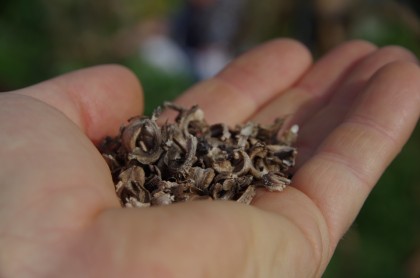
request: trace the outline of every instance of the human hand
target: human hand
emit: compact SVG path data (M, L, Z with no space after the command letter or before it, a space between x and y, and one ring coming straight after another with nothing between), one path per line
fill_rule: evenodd
M278 40L263 45L240 57L216 77L195 86L178 99L177 103L186 106L200 104L210 122L224 121L233 124L251 119L260 122L269 122L278 116L293 115L290 121L301 126L298 144L298 162L292 184L280 193L260 191L251 206L228 202L199 201L149 209L121 209L119 205L107 166L91 141L97 143L106 135L116 133L121 123L131 116L141 113L142 100L139 86L132 74L119 67L98 67L75 72L19 91L0 95L0 277L300 277L319 277L324 270L339 240L352 222L373 186L408 138L418 119L420 108L420 73L415 58L405 50L394 47L379 49L365 42L351 42L338 47L313 65L306 49L291 40Z

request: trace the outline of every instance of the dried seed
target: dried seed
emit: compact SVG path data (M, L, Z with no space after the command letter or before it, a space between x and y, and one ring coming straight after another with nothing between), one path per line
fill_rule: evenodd
M135 117L129 120L127 125L123 126L119 135L114 138L105 138L100 149L111 171L115 185L116 193L124 207L141 207L167 205L177 202L212 199L223 200L235 200L241 203L250 204L258 186L273 191L280 191L290 184L288 169L293 166L297 151L291 145L296 139L298 127L294 126L279 136L284 120L278 119L270 126L264 126L251 122L231 128L222 123L209 125L205 121L203 112L197 105L188 110L172 103L165 103L162 109L172 109L178 113L174 123L165 122L161 127L156 122L162 111L161 107L156 109L151 118L143 117Z
M248 186L247 188L237 200L237 202L246 204L250 204L253 198L256 194L256 191L254 186Z

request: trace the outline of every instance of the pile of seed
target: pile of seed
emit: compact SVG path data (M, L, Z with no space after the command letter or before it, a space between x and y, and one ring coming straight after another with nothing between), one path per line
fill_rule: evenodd
M206 123L203 111L196 106L186 109L170 103L165 103L162 109L158 108L151 117L138 116L131 119L122 127L118 136L114 138L106 138L99 149L108 164L114 181L116 193L123 207L142 207L171 204L171 203L205 199L224 200L233 200L243 203L249 204L254 196L256 188L261 187L273 191L281 191L290 183L289 168L294 165L296 149L291 146L297 135L297 125L279 135L284 120L278 119L270 126L264 126L251 122L231 128L222 123L210 125ZM157 120L163 109L172 109L178 113L175 122L158 125Z

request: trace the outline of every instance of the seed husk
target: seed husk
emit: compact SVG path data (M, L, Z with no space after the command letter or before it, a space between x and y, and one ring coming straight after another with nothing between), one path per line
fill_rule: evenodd
M270 126L250 122L230 128L223 123L209 125L205 120L203 111L197 106L187 109L171 103L165 103L162 108L157 108L151 117L141 116L134 117L121 127L119 135L105 138L99 148L110 169L115 186L116 193L123 207L144 207L165 205L196 200L231 200L250 205L258 187L272 191L281 191L291 183L290 169L294 166L297 152L293 145L296 139L298 127L293 126L279 135L279 131L283 129L284 119L278 119ZM171 109L179 113L173 122L166 122L159 126L157 120L164 109Z

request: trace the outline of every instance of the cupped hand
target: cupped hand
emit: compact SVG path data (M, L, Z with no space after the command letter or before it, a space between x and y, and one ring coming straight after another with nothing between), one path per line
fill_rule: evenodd
M420 110L420 74L415 56L400 47L377 48L369 43L358 41L346 43L333 50L314 64L307 50L298 43L290 40L276 40L260 46L238 58L214 78L197 84L175 101L187 107L199 103L210 122L226 122L230 124L247 121L270 122L276 117L289 116L289 124L299 123L298 160L291 186L279 193L260 191L250 206L224 201L200 201L147 209L120 209L107 166L95 146L105 135L115 135L121 123L130 117L141 113L142 101L140 85L130 72L118 66L102 66L74 72L25 89L0 95L0 277L318 277L322 275L338 242L353 221L370 191L389 163L403 146L418 121Z

